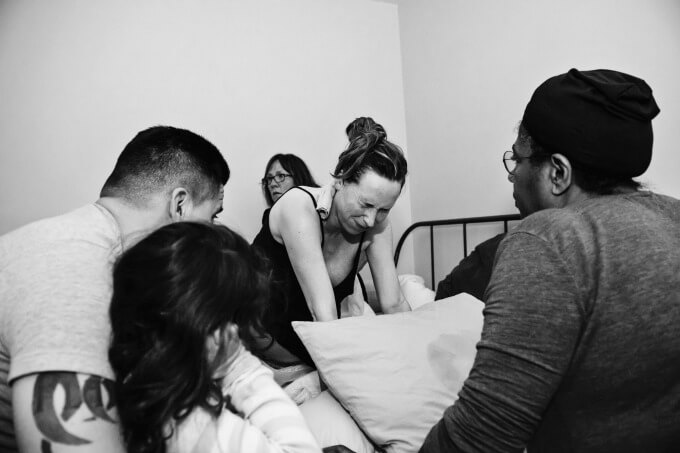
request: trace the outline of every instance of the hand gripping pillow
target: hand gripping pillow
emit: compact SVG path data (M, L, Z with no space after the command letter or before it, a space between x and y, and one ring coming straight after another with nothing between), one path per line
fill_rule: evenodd
M390 453L410 453L418 450L432 426L442 418L444 410L454 402L473 363L483 323L483 303L465 293L427 304L411 312L371 317L353 317L327 322L293 322L293 327L312 357L324 382L372 441Z

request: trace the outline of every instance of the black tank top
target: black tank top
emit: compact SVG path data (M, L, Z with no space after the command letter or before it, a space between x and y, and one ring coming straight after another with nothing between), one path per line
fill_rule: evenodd
M263 213L262 228L253 241L253 246L268 258L272 269L271 296L268 313L265 319L266 327L275 340L306 363L313 366L311 358L291 326L291 321L312 321L313 319L287 253L285 246L279 243L273 238L269 225L269 218L270 210L268 209ZM335 298L338 317L340 316L340 304L345 297L353 293L364 235L362 233L351 271L344 280L333 288ZM313 195L301 187L293 187L308 194L316 209L316 201ZM322 237L321 248L324 243L324 233L321 218L318 219Z

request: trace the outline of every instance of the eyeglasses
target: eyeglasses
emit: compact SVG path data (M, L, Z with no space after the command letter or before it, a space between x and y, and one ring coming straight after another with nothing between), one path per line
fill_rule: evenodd
M507 172L511 175L513 175L516 169L518 163L524 160L528 160L535 156L534 155L525 157L517 155L514 151L510 150L503 153L503 163Z
M277 174L271 176L267 176L263 178L262 177L261 183L264 187L269 185L274 181L279 184L283 182L288 177L292 177L292 175L288 174L281 173L277 173Z
M544 151L533 151L531 155L527 156L522 156L518 155L515 151L511 150L504 152L503 157L503 161L505 168L510 175L514 175L517 166L521 161L526 160L536 162L547 161L553 155Z
M502 158L504 166L507 172L512 175L516 168L518 159L513 151L505 151Z

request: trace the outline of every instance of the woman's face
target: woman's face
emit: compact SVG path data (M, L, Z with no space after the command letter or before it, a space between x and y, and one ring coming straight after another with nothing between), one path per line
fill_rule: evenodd
M340 182L337 187L337 191L332 204L337 207L337 215L342 229L351 234L359 234L384 221L400 195L402 186L400 182L387 179L370 170L361 175L357 183Z
M286 191L295 186L295 182L292 175L282 167L278 160L271 164L266 173L267 185L266 189L268 190L273 202L276 202ZM281 178L280 182L276 181Z

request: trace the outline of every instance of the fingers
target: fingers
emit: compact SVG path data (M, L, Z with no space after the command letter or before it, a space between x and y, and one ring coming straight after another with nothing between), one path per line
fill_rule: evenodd
M213 363L213 378L215 379L223 377L226 373L230 366L238 355L241 347L241 341L238 332L238 325L229 322L226 327L219 332L219 348Z
M229 344L233 342L240 342L240 338L238 332L238 326L233 323L228 323L226 328L224 332L225 340L225 344Z

